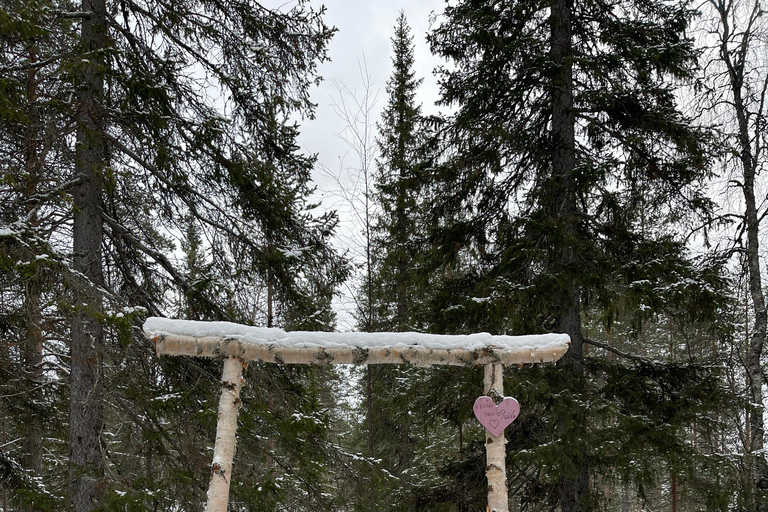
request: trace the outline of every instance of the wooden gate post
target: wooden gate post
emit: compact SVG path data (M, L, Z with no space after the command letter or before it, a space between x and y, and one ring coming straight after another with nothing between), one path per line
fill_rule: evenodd
M227 510L233 460L236 444L236 434L238 410L240 405L239 393L243 383L243 369L245 364L241 359L234 357L226 357L224 361L221 383L222 387L218 410L218 418L213 460L211 470L211 478L207 495L207 501L205 512L226 512Z
M506 439L503 431L500 436L494 436L486 430L486 451L487 459L486 474L488 485L488 512L509 512L508 503L508 491L506 475L505 450ZM497 405L504 397L503 384L503 365L499 363L484 364L484 394L492 398Z

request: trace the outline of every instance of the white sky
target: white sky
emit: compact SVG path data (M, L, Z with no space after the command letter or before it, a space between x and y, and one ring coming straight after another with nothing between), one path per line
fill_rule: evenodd
M374 122L379 120L381 111L386 102L385 84L391 73L391 39L395 22L400 10L404 11L414 37L417 76L424 79L417 95L425 113L435 113L434 101L438 96L438 89L432 69L441 62L431 56L426 40L432 13L441 14L445 0L311 0L309 4L316 8L321 4L327 7L325 23L338 29L329 46L329 55L332 60L321 65L318 72L325 80L312 93L313 101L318 105L315 120L302 122L300 144L309 153L318 153L320 163L333 170L338 170L340 157L350 166L354 160L345 142L337 136L345 129L345 124L335 112L334 102L339 98L338 84L362 95L364 88L360 71L361 64L365 61L372 86L371 94L378 92L378 101L372 113ZM322 190L334 187L321 175L316 175L316 182Z

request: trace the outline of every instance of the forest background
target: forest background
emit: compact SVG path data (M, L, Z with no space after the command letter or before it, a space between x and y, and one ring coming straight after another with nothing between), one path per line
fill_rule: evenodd
M764 408L766 314L763 255L768 77L768 18L760 0L687 2L635 0L458 1L446 3L430 22L427 38L432 54L446 64L437 71L440 107L427 113L416 98L423 79L415 72L414 35L404 14L392 20L391 55L379 115L372 103L377 87L369 78L370 60L357 68L362 84L337 83L334 102L350 152L339 168L325 167L299 147L301 124L317 112L312 94L336 31L324 21L324 10L307 1L268 7L252 1L4 0L0 12L0 418L0 504L3 510L202 510L210 469L221 361L158 357L140 329L147 315L236 322L292 330L334 330L339 323L333 300L344 289L358 330L505 334L568 333L572 347L557 365L506 369L505 388L522 403L521 416L506 430L511 509L518 510L767 510L768 498ZM482 391L479 368L331 367L250 364L245 375L231 510L484 510L484 435L470 408ZM355 238L338 238L338 212L314 205L313 173L340 183L335 200L356 222Z

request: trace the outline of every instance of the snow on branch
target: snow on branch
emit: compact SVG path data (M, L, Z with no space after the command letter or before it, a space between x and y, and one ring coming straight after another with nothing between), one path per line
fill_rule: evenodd
M57 18L68 19L89 19L92 17L93 13L89 11L75 11L71 12L63 11L53 11Z
M184 355L202 357L236 357L246 361L258 360L275 363L298 364L372 364L403 363L418 366L443 365L470 366L489 363L516 364L550 362L556 361L567 351L570 340L566 334L552 334L521 336L496 336L485 333L466 335L439 335L416 333L306 332L300 331L286 332L281 329L252 327L226 322L198 322L150 317L144 324L145 333L155 345L158 355Z

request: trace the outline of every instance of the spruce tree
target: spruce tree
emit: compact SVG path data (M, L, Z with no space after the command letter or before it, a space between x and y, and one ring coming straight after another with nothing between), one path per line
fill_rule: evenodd
M416 104L416 91L421 81L415 77L413 38L404 13L401 11L394 28L391 63L392 71L386 86L387 100L378 128L377 144L379 157L376 161L375 190L372 196L374 214L370 244L371 259L369 284L363 291L364 300L370 307L368 329L375 331L400 332L419 329L415 322L418 303L415 250L420 216L418 171L421 164L419 128L421 124L420 106ZM385 491L367 499L369 507L375 499L375 508L395 509L402 503L402 492L409 487L417 471L414 467L417 442L411 404L415 389L423 371L400 366L378 365L368 367L362 383L366 398L362 405L365 410L369 457L376 459L386 472L383 477L372 475L372 480Z
M392 45L392 73L387 84L387 103L378 126L379 158L377 162L376 187L376 201L380 212L375 222L374 253L378 256L375 268L375 281L381 297L376 301L380 309L378 320L381 330L394 331L415 330L413 303L418 304L417 290L416 247L420 236L421 198L419 170L422 165L421 108L416 102L416 91L422 80L415 77L413 37L402 10L396 22Z
M60 279L62 240L57 236L69 206L61 194L72 181L73 152L67 141L73 128L68 100L72 91L60 78L66 55L78 38L78 25L71 20L64 19L50 27L50 13L68 9L68 2L28 2L7 2L0 11L0 124L0 229L0 330L3 334L0 356L3 375L0 408L4 417L2 439L22 439L3 448L0 476L4 503L21 510L38 510L64 505L45 489L60 484L59 475L45 462L44 457L65 457L55 439L61 436L61 423L67 423L60 407L67 394L60 384L67 378L60 369L67 366L66 360L49 354L67 352L61 341L69 332L62 324L56 304L66 299Z
M692 41L684 35L692 14L683 3L622 1L609 4L555 0L551 2L460 2L445 9L445 20L430 36L433 52L452 61L453 67L441 72L442 104L456 108L449 121L453 154L437 173L433 239L443 274L433 322L448 331L483 330L500 333L521 334L552 331L570 334L570 350L543 384L556 399L539 397L550 405L549 434L556 439L557 453L548 453L547 471L537 477L543 493L526 495L528 501L546 500L564 511L594 510L596 496L589 491L590 466L599 467L589 437L601 431L587 397L599 394L604 381L596 378L585 352L584 317L589 308L610 323L620 288L647 281L640 308L629 314L645 323L668 307L657 291L677 286L701 306L696 321L712 315L721 299L712 300L711 291L724 285L717 272L688 272L689 282L676 269L696 269L674 231L686 221L708 217L710 204L701 190L707 174L706 135L676 108L674 82L692 80L697 55ZM653 263L661 258L668 263L671 272Z

